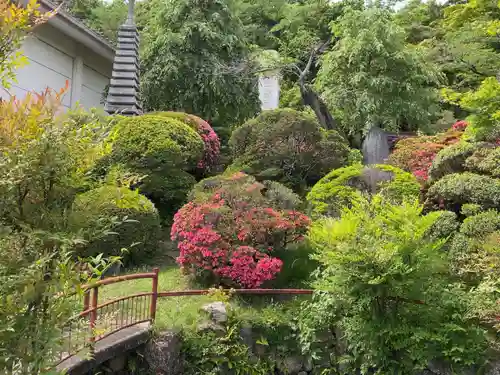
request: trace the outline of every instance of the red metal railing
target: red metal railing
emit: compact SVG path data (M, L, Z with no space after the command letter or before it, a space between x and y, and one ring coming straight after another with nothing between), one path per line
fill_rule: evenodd
M152 323L155 319L156 315L158 297L173 297L203 295L210 294L210 289L198 290L170 291L158 292L158 268L154 268L151 273L140 273L108 278L99 281L93 284L84 286L83 310L69 321L62 334L64 351L60 355L56 362L56 366L66 360L87 348L91 355L94 353L97 342L121 330L138 324L148 322ZM118 298L99 304L99 288L103 286L130 280L152 278L152 287L151 292L139 293ZM234 294L243 295L310 295L314 291L306 289L237 289L231 290Z
M116 332L141 323L151 322L155 319L159 268L155 268L149 273L140 273L107 278L89 285L84 285L83 311L74 316L63 329L62 338L63 351L56 360L56 366L78 353L87 349L92 356L95 350L96 343ZM99 304L99 288L103 286L131 280L152 278L152 288L150 292L135 294L118 298Z

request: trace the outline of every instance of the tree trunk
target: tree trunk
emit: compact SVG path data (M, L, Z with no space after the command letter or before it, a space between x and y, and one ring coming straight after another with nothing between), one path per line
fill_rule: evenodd
M323 101L310 85L306 84L303 82L299 81L300 92L302 98L303 104L309 106L314 112L321 126L327 130L332 130L336 129L336 123L334 119L326 105Z
M312 64L315 59L317 54L322 52L327 48L331 41L328 40L312 50L305 68L300 72L298 81L303 104L309 106L314 112L321 126L327 130L338 130L336 122L326 105L312 86L306 83L306 78L310 71Z

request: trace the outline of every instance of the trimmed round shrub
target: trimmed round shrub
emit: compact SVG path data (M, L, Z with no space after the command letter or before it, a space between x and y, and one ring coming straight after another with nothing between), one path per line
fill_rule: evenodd
M188 125L200 135L204 143L204 153L196 168L205 172L213 171L218 163L220 155L220 147L221 147L219 138L208 122L194 115L181 112L176 112L169 111L165 112L155 112L154 115L164 117L177 119Z
M500 179L496 179L489 176L479 175L469 172L446 175L436 182L428 189L426 196L426 206L436 209L445 209L460 213L462 205L469 203L478 204L484 209L500 209Z
M229 167L233 171L238 170L254 176L259 180L274 180L282 183L298 192L304 191L307 186L313 184L332 169L346 165L349 154L349 148L346 141L335 131L325 131L311 115L290 109L279 109L264 112L255 118L248 121L233 131L229 142L234 160L233 165Z
M481 212L482 209L480 205L478 204L471 203L467 203L463 205L462 205L460 214L466 217L467 217L476 215Z
M435 239L439 239L446 238L452 235L457 231L460 226L456 213L449 211L439 211L438 213L439 215L431 227L428 233L431 238Z
M454 236L450 246L450 252L451 270L467 282L474 284L478 282L485 276L500 272L500 238L500 213L496 210L489 210L473 216L467 217L461 225L459 233Z
M469 170L476 173L486 174L490 175L494 177L500 178L500 146L491 144L483 144L481 148L477 149L465 162L465 167Z
M472 155L477 148L480 147L480 144L473 144L465 142L461 142L442 149L437 155L436 155L428 172L429 176L431 180L436 180L448 174L463 172L465 171L465 162L468 157Z
M307 231L309 220L304 214L294 210L279 209L263 193L264 185L255 181L252 177L239 173L232 176L201 182L192 193L194 200L182 207L175 215L171 233L172 240L177 242L180 253L177 261L183 270L220 284L253 288L258 287L267 281L274 279L281 269L283 264L282 260L273 255L275 250L287 248L288 244L300 242Z
M332 171L315 184L307 196L307 200L315 216L325 215L328 216L339 216L344 207L351 207L354 202L360 202L374 194L379 194L392 203L400 203L405 200L413 200L418 199L420 192L420 185L413 175L398 168L388 165L365 166L359 164L337 169Z
M500 213L495 210L488 210L467 218L464 220L460 228L460 232L469 237L481 238L486 236L500 229Z
M124 163L132 167L148 171L158 169L173 168L187 170L193 169L201 158L204 148L203 140L193 129L177 119L151 115L142 115L144 116L128 117L123 119L117 124L113 138L113 152L114 160Z
M84 232L97 232L117 218L119 222L128 219L112 229L112 233L106 233L81 247L77 255L86 256L101 254L108 255L120 255L123 248L129 249L123 260L125 264L139 265L154 255L157 249L157 244L160 227L160 221L158 213L151 201L137 191L132 191L124 187L106 185L99 188L78 195L73 203L70 221L76 227L83 228Z
M185 203L187 194L196 181L188 172L195 169L203 154L204 144L201 136L189 126L178 120L173 118L150 115L125 118L118 123L112 136L113 140L113 149L110 157L111 163L122 163L133 172L146 177L136 187L145 195L153 201L156 207L160 210L161 216L165 221L171 220L175 211Z
M265 181L259 182L252 176L239 172L235 172L216 176L204 179L197 183L190 192L188 198L191 201L203 202L211 199L213 195L224 190L225 197L230 200L237 199L239 200L250 199L253 204L270 204L273 208L282 209L299 210L303 205L301 198L289 188L275 181ZM241 190L245 192L239 197L230 196L231 193L240 191Z

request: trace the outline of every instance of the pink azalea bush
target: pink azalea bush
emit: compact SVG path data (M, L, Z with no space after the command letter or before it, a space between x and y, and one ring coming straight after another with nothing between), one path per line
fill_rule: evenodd
M459 142L467 126L467 121L457 121L451 128L444 132L430 136L407 137L398 141L393 152L389 158L390 163L402 169L412 173L422 185L426 184L429 177L428 173L434 159L439 152L446 147Z
M204 143L204 152L202 157L197 164L197 169L202 175L206 172L213 170L218 162L220 154L220 147L221 147L219 138L209 123L197 116L181 112L167 111L163 112L154 112L153 115L158 116L172 118L179 120L189 126L199 134Z
M196 124L196 129L198 133L201 137L205 145L204 153L202 159L198 163L197 168L205 170L209 170L213 169L216 165L218 161L220 154L220 142L219 138L209 123L202 119L194 115L188 115L187 117L191 122Z
M188 203L176 213L171 232L172 240L177 241L180 254L177 261L184 271L199 275L205 273L216 277L221 283L249 288L260 287L264 282L274 279L280 271L283 264L282 260L271 255L276 248L285 248L289 243L301 241L308 228L310 221L307 216L297 211L281 209L263 194L264 186L242 172L225 179L213 190Z

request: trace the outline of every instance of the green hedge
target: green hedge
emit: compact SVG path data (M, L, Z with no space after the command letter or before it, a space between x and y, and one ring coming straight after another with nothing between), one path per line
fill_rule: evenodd
M174 118L151 115L124 118L117 124L112 135L113 150L107 161L110 164L117 163L122 164L138 175L146 176L138 186L141 193L151 199L160 212L162 219L167 222L172 218L177 209L185 203L186 195L195 183L195 178L188 173L196 169L197 164L201 158L204 150L204 144L200 135L188 125Z
M393 203L400 203L404 200L413 200L418 199L420 192L420 186L415 177L411 174L393 166L387 165L376 165L372 167L367 167L360 164L356 164L351 166L338 169L332 171L315 184L307 196L307 200L310 205L314 215L338 216L343 207L350 207L354 202L362 200L363 196L369 196L376 193L380 194L389 201ZM380 171L389 179L383 179L377 182L375 187L371 186L370 179L372 173L378 174Z
M229 142L234 160L233 164L238 167L230 166L231 170L240 169L254 176L259 180L274 180L284 184L298 192L304 192L307 186L312 185L332 169L346 165L349 154L349 148L347 142L335 131L325 131L311 115L290 109L279 109L264 112L255 118L248 121L233 131Z
M196 131L177 119L150 115L123 118L117 125L113 137L113 155L116 160L136 168L150 170L171 168L193 170L201 157L204 149L203 141Z
M458 173L447 175L436 182L428 189L426 196L426 207L449 210L460 213L462 205L469 203L477 204L481 206L483 210L492 208L496 209L500 209L500 179L496 179L492 177L467 172L463 173Z
M500 178L500 146L496 145L483 145L485 146L477 150L465 161L465 165L467 169L476 173L492 175L491 176L495 177Z
M465 171L465 162L468 157L472 155L477 148L480 147L480 144L474 144L465 142L461 142L445 148L438 153L433 161L428 173L431 180L436 180L448 174L463 172Z
M98 233L102 228L116 220L121 222L126 218L131 221L123 222L116 227L112 228L110 233L88 243L80 248L78 255L87 256L102 253L106 255L120 255L122 248L127 248L128 252L124 255L124 263L138 265L143 263L154 255L157 249L157 244L160 227L160 221L158 213L151 201L137 191L132 191L124 187L119 187L106 185L99 188L78 195L74 201L70 218L70 222L74 227L83 228L84 232Z

